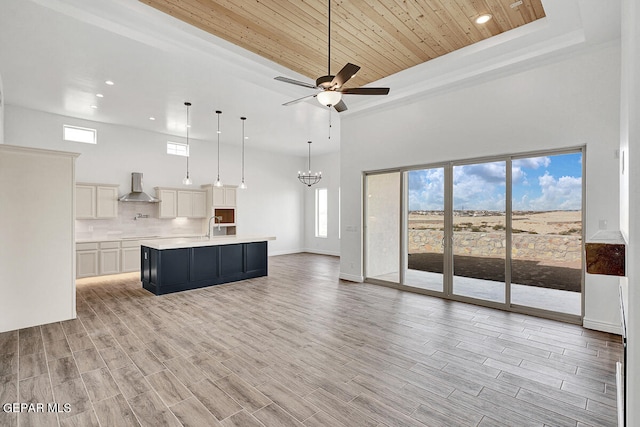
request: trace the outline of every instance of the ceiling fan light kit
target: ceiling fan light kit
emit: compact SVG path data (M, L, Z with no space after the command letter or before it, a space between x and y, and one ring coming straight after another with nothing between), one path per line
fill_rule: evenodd
M331 0L328 0L328 54L327 75L317 78L315 85L307 83L281 76L275 77L276 80L291 84L313 89L320 89L318 93L300 98L283 104L285 107L310 98L315 97L322 106L334 107L339 113L348 109L342 98L342 94L361 95L387 95L390 88L343 88L343 86L349 79L353 78L360 69L358 65L347 63L335 76L331 74L330 66L331 54Z
M317 100L324 106L332 106L337 104L341 101L342 97L341 93L337 91L324 91L317 94Z

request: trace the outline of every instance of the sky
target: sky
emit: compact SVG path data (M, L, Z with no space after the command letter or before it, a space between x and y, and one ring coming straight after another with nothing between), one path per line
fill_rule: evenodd
M577 153L512 160L512 190L513 210L545 211L552 210L580 210L582 205L582 153ZM454 210L484 210L505 211L506 171L506 162L497 162L454 166L453 172L454 184ZM409 203L409 210L444 210L444 168L408 171Z

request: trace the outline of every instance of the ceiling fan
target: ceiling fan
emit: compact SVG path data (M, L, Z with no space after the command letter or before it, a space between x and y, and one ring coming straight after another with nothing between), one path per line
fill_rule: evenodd
M360 67L352 63L348 63L334 76L330 72L331 62L331 0L328 0L328 71L326 76L322 76L316 79L315 85L308 83L281 76L275 77L276 80L313 89L321 90L315 94L306 96L283 104L285 106L291 105L309 98L316 97L321 104L328 107L334 107L339 113L348 109L342 98L342 94L357 95L387 95L389 92L389 88L343 88L343 85L357 73Z

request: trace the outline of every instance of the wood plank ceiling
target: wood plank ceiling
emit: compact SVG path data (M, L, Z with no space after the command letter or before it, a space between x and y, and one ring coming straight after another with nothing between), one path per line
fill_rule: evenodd
M336 74L348 61L363 67L356 77L349 81L349 86L355 87L363 85L544 17L545 13L539 0L331 0L331 73ZM308 77L312 80L327 74L327 0L139 0L148 5ZM487 24L476 24L475 19L486 12L494 16Z

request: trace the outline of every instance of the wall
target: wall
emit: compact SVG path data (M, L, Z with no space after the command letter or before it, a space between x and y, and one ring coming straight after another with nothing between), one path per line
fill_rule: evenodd
M75 221L76 240L105 240L139 236L143 237L154 236L179 236L202 235L205 219L184 218L162 219L158 218L159 204L142 202L120 202L118 206L118 218L106 219L87 219ZM145 218L136 218L138 214L149 216ZM155 195L155 190L148 192Z
M582 240L581 236L545 235L513 234L513 259L559 262L561 260L566 262L580 263L582 256ZM505 257L505 233L455 231L454 240L454 255L467 255L483 257ZM436 230L416 230L410 229L408 235L408 253L443 253L442 241L445 232Z
M0 328L1 332L72 319L76 317L75 272L73 219L74 199L74 163L76 159L75 154L27 149L0 144L0 243Z
M626 409L627 411L626 426L640 425L640 407L637 403L640 399L640 290L637 285L640 281L640 220L638 214L640 210L640 86L640 29L637 24L640 17L640 8L635 0L622 0L622 72L621 95L620 152L624 154L625 163L621 165L619 202L621 210L620 214L621 230L627 241L627 290L628 294L627 315L627 375L626 379L627 401Z
M606 220L610 229L618 229L619 218L618 199L618 161L615 156L619 139L620 48L614 43L546 60L538 65L510 75L502 74L445 91L429 93L406 102L342 116L341 155L341 184L343 195L342 213L341 278L357 277L363 274L361 245L362 239L362 171L541 150L586 145L586 220L584 224L587 238L598 230L599 220ZM617 305L617 285L603 276L586 277L585 290L585 324L619 331L619 317Z
M318 184L308 187L300 185L304 194L305 205L304 210L305 214L304 227L305 251L307 252L339 256L340 252L339 225L339 206L340 176L340 156L338 151L328 154L317 156L313 155L313 145L312 148L312 167L313 171L322 171L322 179ZM328 234L326 238L315 236L315 190L318 188L327 188L328 192ZM304 162L300 164L299 169L302 170L308 169L307 162L308 158L305 158Z
M2 78L1 74L0 76L0 144L4 143L4 113L5 109L4 94Z
M183 143L183 138L127 127L83 120L28 109L7 104L5 114L5 141L9 144L82 153L76 164L76 181L120 184L120 195L130 191L131 172L144 172L144 187L147 192L153 194L155 186L181 187L186 167L186 158L166 154L166 143L168 139ZM238 234L275 235L277 240L269 242L270 254L297 252L303 249L303 194L295 177L300 164L300 157L269 152L254 148L260 144L260 135L251 135L245 147L245 180L249 189L238 192L237 209ZM215 181L217 170L216 144L210 141L190 140L191 153L190 164L190 174L195 187ZM240 145L225 144L226 133L221 145L220 178L226 184L240 184ZM94 145L62 141L62 124L96 128L98 132L98 144ZM171 220L166 220L166 226L160 234L172 234ZM238 134L227 137L234 140L240 139Z

